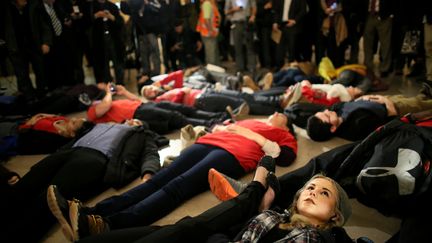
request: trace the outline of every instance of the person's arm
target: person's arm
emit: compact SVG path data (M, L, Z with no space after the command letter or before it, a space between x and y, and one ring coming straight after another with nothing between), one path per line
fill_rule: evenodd
M36 122L40 120L41 119L48 117L53 117L57 115L43 113L39 113L33 116L22 125L28 126L32 126L36 124Z
M136 95L127 90L123 85L117 85L115 86L117 91L116 92L117 95L121 95L126 97L127 99L132 100L140 100L140 98ZM108 90L107 92L109 92Z
M365 100L374 102L382 104L384 104L387 110L387 115L390 116L397 116L398 114L398 112L394 104L391 100L384 96L380 95L364 95L357 99L360 100Z
M102 117L102 116L110 110L112 103L112 94L110 90L111 84L107 84L105 88L105 93L106 93L103 99L98 103L94 106L95 113L95 117L98 118Z
M255 0L249 0L251 4L250 9L250 16L248 21L250 22L248 23L254 23L256 18L257 10L256 4Z
M156 135L152 132L148 130L144 132L143 151L141 155L141 183L143 183L150 179L155 173L159 171L161 167L160 164L160 158L158 152L158 147L155 140Z

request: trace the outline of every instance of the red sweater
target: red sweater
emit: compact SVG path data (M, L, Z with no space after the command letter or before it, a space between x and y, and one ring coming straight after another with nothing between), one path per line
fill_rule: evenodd
M121 99L123 100L116 100L112 101L111 109L105 113L102 117L97 118L96 116L95 105L93 105L88 109L87 114L88 120L93 122L98 123L112 122L121 123L128 119L132 119L136 110L142 103L141 101L135 100Z
M258 162L264 154L259 144L240 135L223 131L222 132L210 133L198 139L196 143L213 145L224 149L236 157L242 167L248 172L256 168ZM263 122L255 120L244 120L235 123L238 125L247 128L257 133L274 142L278 143L280 147L285 146L290 147L297 154L297 142L293 136L289 131L268 125Z
M192 89L189 93L185 93L182 88L178 88L168 91L161 95L155 98L155 102L168 101L183 104L189 106L194 106L196 97L203 92L202 90Z
M54 123L60 120L68 121L69 119L65 117L61 116L56 116L52 117L45 117L38 120L36 122L34 125L29 125L23 124L19 126L19 130L24 129L30 129L30 128L34 130L43 131L56 134L59 134L58 131L54 125Z

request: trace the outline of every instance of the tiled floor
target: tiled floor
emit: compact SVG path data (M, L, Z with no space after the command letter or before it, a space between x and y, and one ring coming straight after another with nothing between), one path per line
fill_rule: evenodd
M396 232L399 226L399 220L394 218L385 217L373 209L368 208L360 204L354 200L351 200L354 206L353 214L346 227L350 235L354 238L362 236L367 236L375 242L383 242ZM309 140L304 130L297 128L299 148L297 160L290 166L285 168L277 167L277 174L280 175L300 167L310 160L314 156L340 145L347 143L347 141L336 138L330 141L320 143ZM194 216L212 206L216 205L219 201L209 192L205 192L191 199L162 219L154 224L162 225L175 222L186 215ZM383 93L390 94L404 94L410 96L417 95L420 86L419 83L411 79L407 79L401 76L391 76L384 80L390 84L390 89ZM6 166L22 175L26 173L31 166L45 156L43 155L37 155L35 156L17 156L9 161ZM67 242L57 224L46 236L43 242L48 243L54 243ZM104 198L112 195L120 193L136 185L138 181L135 181L123 189L118 191L111 189L105 192L87 203L91 205ZM179 132L169 134L169 138L173 140L171 148L164 151L162 155L178 152L178 144L174 140L179 138ZM127 78L126 86L131 90L136 92L134 79L136 71L126 72ZM251 179L252 175L248 175L242 179L247 182ZM92 82L91 78L85 82ZM77 115L85 115L81 113ZM5 84L3 79L2 84Z

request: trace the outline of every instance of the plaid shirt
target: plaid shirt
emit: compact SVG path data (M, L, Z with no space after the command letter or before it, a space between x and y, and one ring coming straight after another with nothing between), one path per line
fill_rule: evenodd
M244 232L240 241L238 241L242 243L257 242L264 236L274 227L281 223L285 222L289 218L289 214L286 210L284 214L280 214L274 211L270 210L266 210L251 220L248 225L245 232ZM275 242L279 243L300 243L323 242L319 234L317 229L312 227L307 226L302 228L296 228L288 232L283 238Z

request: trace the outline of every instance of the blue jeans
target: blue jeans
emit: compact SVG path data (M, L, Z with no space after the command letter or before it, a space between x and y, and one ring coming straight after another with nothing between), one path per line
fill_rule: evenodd
M111 229L116 229L147 225L165 216L185 201L200 193L209 189L207 178L209 169L214 168L230 177L237 178L244 175L245 171L241 166L236 158L225 150L214 146L199 144L194 144L181 153L177 159L168 167L155 174L152 179L120 195L109 198L97 204L94 208L90 209L88 213L97 214L104 216Z

